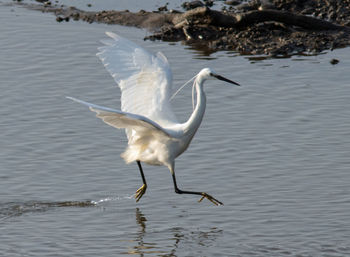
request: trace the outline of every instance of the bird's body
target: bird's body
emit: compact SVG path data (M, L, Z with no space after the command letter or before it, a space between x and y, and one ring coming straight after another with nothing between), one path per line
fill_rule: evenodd
M197 106L193 113L187 122L183 123L177 123L167 120L159 120L159 123L163 125L162 128L166 135L163 133L160 134L150 133L150 131L130 131L129 142L128 149L121 155L127 163L139 160L140 161L152 165L162 165L166 166L170 169L175 159L187 149L192 139L200 125L205 111L206 98L203 89L203 83L201 83L200 79L195 80L195 84L197 91Z
M147 186L141 165L141 161L151 165L163 165L169 168L172 174L176 193L195 194L202 195L202 199L207 198L215 204L223 204L204 192L183 191L177 188L174 167L176 158L186 150L202 121L206 105L206 98L203 88L204 81L213 77L230 83L237 84L216 74L208 68L202 69L196 77L194 83L197 95L196 107L188 120L184 123L178 122L170 106L170 98L172 79L172 74L166 57L160 53L154 55L133 43L113 33L105 33L113 39L104 42L106 46L99 48L100 52L97 55L111 74L121 89L121 111L92 104L74 98L68 97L73 100L86 105L93 111L106 123L117 128L124 128L128 139L128 147L122 155L126 163L137 162L144 184L136 193L137 202L146 191Z

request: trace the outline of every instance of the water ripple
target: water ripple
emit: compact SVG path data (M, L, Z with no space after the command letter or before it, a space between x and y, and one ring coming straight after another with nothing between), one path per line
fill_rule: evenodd
M92 207L97 205L97 203L93 201L67 201L51 202L30 201L26 202L14 202L4 203L0 204L0 221L13 217L19 216L30 213L40 213L48 211L55 208L68 207Z

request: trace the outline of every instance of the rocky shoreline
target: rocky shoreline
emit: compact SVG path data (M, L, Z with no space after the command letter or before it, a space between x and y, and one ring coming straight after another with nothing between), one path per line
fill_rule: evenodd
M227 50L239 52L240 54L265 55L273 57L286 57L296 54L316 54L326 50L345 47L350 45L350 0L339 1L335 0L253 0L248 2L236 0L224 2L227 3L220 12L209 8L215 1L192 1L182 5L187 11L182 12L168 9L166 5L153 12L142 11L136 12L110 10L97 12L85 11L72 7L56 6L47 1L42 1L38 4L25 4L29 8L45 12L55 13L57 22L73 20L82 20L90 23L94 22L138 27L150 30L154 33L146 38L150 40L181 41L195 48L211 52L221 50Z

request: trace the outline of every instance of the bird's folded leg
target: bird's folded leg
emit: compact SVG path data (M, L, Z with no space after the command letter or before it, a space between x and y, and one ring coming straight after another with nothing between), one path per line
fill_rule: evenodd
M202 192L204 193L201 193L202 197L201 198L198 202L200 202L205 198L206 198L214 204L217 205L222 205L224 204L210 195L209 194Z
M147 186L148 185L144 184L136 191L135 196L136 202L138 202L142 197L145 193L147 188Z

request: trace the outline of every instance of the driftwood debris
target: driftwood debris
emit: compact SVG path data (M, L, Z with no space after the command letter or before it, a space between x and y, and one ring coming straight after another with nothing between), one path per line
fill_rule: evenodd
M310 52L317 53L327 49L331 49L350 45L350 27L336 24L328 21L313 17L289 12L281 10L255 10L239 13L221 12L209 9L208 7L200 7L172 17L173 26L161 28L161 30L148 38L152 40L156 39L173 41L176 40L184 40L189 44L197 48L203 49L204 53L216 50L231 50L239 52L243 54L264 54L272 56L287 56L298 53L306 53Z
M323 30L337 30L350 31L350 28L332 23L327 21L312 17L303 15L295 14L288 12L276 10L256 10L242 13L232 14L226 14L215 10L211 10L207 7L199 7L183 14L174 17L173 22L177 28L189 23L190 20L197 24L206 24L221 27L225 27L242 28L263 22L271 21L280 22L292 26L297 26L305 29L318 31Z

